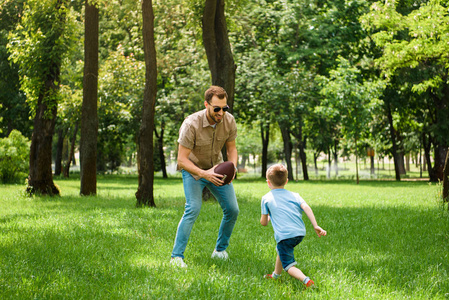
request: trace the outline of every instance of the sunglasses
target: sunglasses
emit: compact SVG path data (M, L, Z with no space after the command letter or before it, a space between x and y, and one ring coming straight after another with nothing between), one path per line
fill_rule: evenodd
M223 112L227 112L229 110L229 106L224 106L226 107L214 107L213 111L217 113L218 112L221 110L223 110Z

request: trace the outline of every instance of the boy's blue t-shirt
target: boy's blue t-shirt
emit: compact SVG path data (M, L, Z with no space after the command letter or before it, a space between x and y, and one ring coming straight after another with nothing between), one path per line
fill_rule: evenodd
M302 214L303 210L300 206L304 201L301 196L297 193L292 192L285 189L273 189L262 197L261 204L261 213L264 215L269 214L274 231L275 239L277 243L283 240L299 236L305 236L306 232L305 224L302 219Z

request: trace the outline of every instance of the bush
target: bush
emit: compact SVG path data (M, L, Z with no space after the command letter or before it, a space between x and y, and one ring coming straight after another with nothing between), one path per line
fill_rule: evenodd
M7 138L0 139L0 179L2 183L8 183L17 182L27 177L27 173L29 165L29 161L30 141L17 130L13 130Z

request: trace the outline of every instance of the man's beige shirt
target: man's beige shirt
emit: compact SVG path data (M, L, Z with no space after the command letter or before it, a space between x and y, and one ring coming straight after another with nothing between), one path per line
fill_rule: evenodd
M206 115L206 108L189 116L185 119L180 129L178 143L183 146L192 150L189 156L189 158L195 165L204 170L210 169L215 165L224 161L223 160L221 150L226 143L235 140L237 136L237 129L235 119L231 114L227 112L223 115L223 119L220 123L216 124L215 128L210 125ZM199 177L192 174L195 179L199 179ZM178 170L180 169L178 165Z

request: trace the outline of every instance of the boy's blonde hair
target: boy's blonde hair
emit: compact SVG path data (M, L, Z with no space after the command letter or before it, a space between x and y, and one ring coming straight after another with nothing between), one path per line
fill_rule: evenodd
M273 185L279 187L279 186L283 186L286 184L288 176L288 171L283 164L275 164L268 169L266 175L267 173L267 178L272 184Z

